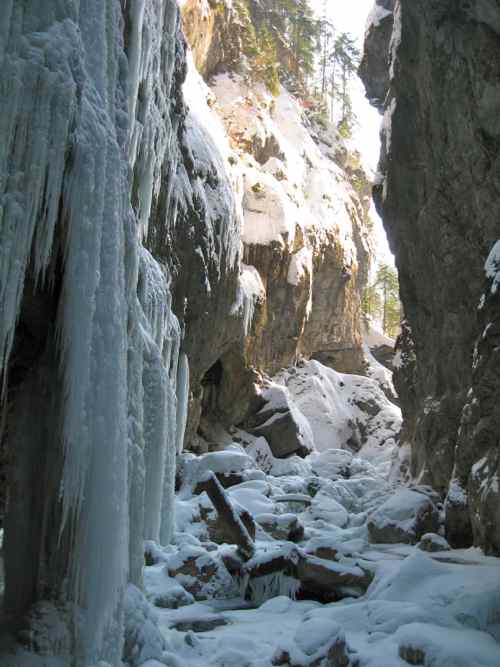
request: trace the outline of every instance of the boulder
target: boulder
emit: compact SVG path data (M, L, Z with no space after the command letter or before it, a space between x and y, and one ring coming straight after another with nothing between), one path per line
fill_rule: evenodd
M182 552L176 554L168 560L165 569L165 574L174 579L189 593L198 601L202 601L213 598L217 599L237 596L237 586L218 553L214 552L210 553L200 547L184 548Z
M259 580L267 583L269 588L272 582L288 581L290 590L295 595L299 590L302 598L320 599L325 602L337 601L346 597L358 597L365 593L373 578L373 573L362 568L354 561L347 563L339 563L321 559L306 553L300 549L291 545L285 545L280 548L263 555L258 555L243 566L242 571L246 578L247 586L247 594L251 594L252 590L258 590Z
M284 514L280 515L270 514L261 514L256 517L256 521L269 535L278 540L284 540L294 542L300 542L304 537L304 528L295 514Z
M399 543L416 544L425 533L437 533L439 526L439 514L435 505L427 495L406 488L399 490L394 494L378 509L369 516L368 525L369 540L373 543Z
M450 546L445 538L437 534L433 533L428 533L423 536L418 544L418 548L424 551L431 552L448 551L450 550Z
M347 643L344 631L333 620L312 618L306 621L300 625L295 635L293 645L284 649L277 649L271 664L289 667L319 667L323 666L332 667L355 667L360 663Z
M359 597L365 593L373 578L372 573L355 564L338 563L308 555L299 561L297 575L300 581L302 593L306 598L308 594L327 602L339 600L346 597Z
M270 447L273 456L277 458L285 458L295 454L305 458L313 449L313 436L308 422L292 401L286 389L277 385L273 385L263 393L263 399L267 402L262 409L249 420L246 426L250 433L256 436L265 438Z

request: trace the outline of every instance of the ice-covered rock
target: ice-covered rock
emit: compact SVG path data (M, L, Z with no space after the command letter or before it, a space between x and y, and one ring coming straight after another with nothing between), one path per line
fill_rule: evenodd
M433 533L425 533L421 538L418 544L418 548L424 551L431 552L448 551L450 550L450 546L445 538L437 534Z
M256 436L265 438L270 447L274 457L279 458L285 458L296 453L304 458L314 447L310 424L297 408L285 387L274 384L261 393L265 404L263 408L247 423L248 430Z
M397 491L374 512L369 517L367 523L370 541L376 543L416 543L426 533L437 532L439 525L439 514L433 502L426 495L406 488Z

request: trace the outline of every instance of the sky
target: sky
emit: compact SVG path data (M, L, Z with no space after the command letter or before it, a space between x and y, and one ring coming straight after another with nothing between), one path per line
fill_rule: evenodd
M377 165L380 147L379 133L381 121L381 116L369 103L365 96L364 87L360 80L356 78L353 84L351 94L354 111L358 119L359 125L353 138L353 143L356 149L361 153L364 165L370 172L375 173ZM311 0L311 5L322 15L324 6L332 22L340 31L349 33L358 40L358 46L362 50L367 19L376 1L374 0L324 0ZM394 263L394 259L389 249L385 232L382 223L372 205L372 216L374 224L377 247L377 262Z

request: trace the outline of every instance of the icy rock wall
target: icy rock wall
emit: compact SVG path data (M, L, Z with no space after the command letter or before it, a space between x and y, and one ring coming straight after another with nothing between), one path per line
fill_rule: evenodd
M253 312L252 325L247 327L244 345L240 341L222 361L232 389L226 393L232 396L238 381L234 374L244 375L249 366L272 373L291 363L299 356L314 356L342 371L362 372L364 368L361 326L361 294L366 283L370 258L370 243L367 225L370 186L367 178L332 127L323 127L308 120L305 108L284 89L275 97L253 76L251 60L245 55L245 35L252 27L250 14L241 15L244 3L221 2L214 6L201 0L187 0L182 6L184 30L196 65L208 82L207 96L210 100L210 112L222 120L229 147L228 159L241 174L243 218L242 237L246 268L241 277L253 295L261 292L253 302L247 301ZM231 414L225 410L236 404L231 397L231 405L219 406L228 419L241 415L240 406ZM255 272L259 289L249 286L250 270Z
M405 437L412 445L412 472L447 496L447 528L449 540L456 546L468 546L473 540L490 551L500 552L497 478L500 429L493 410L500 393L495 348L498 304L484 273L485 262L500 233L500 126L498 110L500 95L500 67L497 53L500 42L500 9L497 2L481 0L472 3L459 0L398 0L394 3L378 0L374 14L379 20L372 22L366 37L366 54L362 69L368 95L384 113L379 183L374 192L396 259L407 326L399 345L399 367L395 377L405 417Z
M228 318L241 325L228 306L236 297L239 256L239 219L225 173L218 174L217 148L207 144L202 130L193 138L181 90L185 72L185 55L176 2L169 0L111 2L57 0L44 3L8 0L3 4L0 34L0 92L6 102L0 121L0 365L4 415L1 446L7 484L4 512L6 586L4 612L14 632L40 601L51 599L68 630L68 642L51 648L79 665L121 662L124 637L123 596L128 581L141 586L144 537L167 543L172 537L175 449L181 447L186 420L189 374L186 354L178 355L187 318L209 320L203 292L187 303L189 289L220 280L226 292ZM183 344L208 368L222 334L217 330L204 342L195 327ZM185 260L195 265L185 285L179 268ZM213 343L208 354L201 349Z

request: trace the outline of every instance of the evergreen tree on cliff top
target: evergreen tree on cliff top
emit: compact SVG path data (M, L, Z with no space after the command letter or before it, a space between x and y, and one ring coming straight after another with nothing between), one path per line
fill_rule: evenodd
M315 69L315 61L319 43L320 24L310 7L308 0L251 0L250 7L253 20L256 27L257 37L261 34L269 35L275 45L277 61L279 66L279 78L293 92L302 96L307 93L308 81L313 76Z

